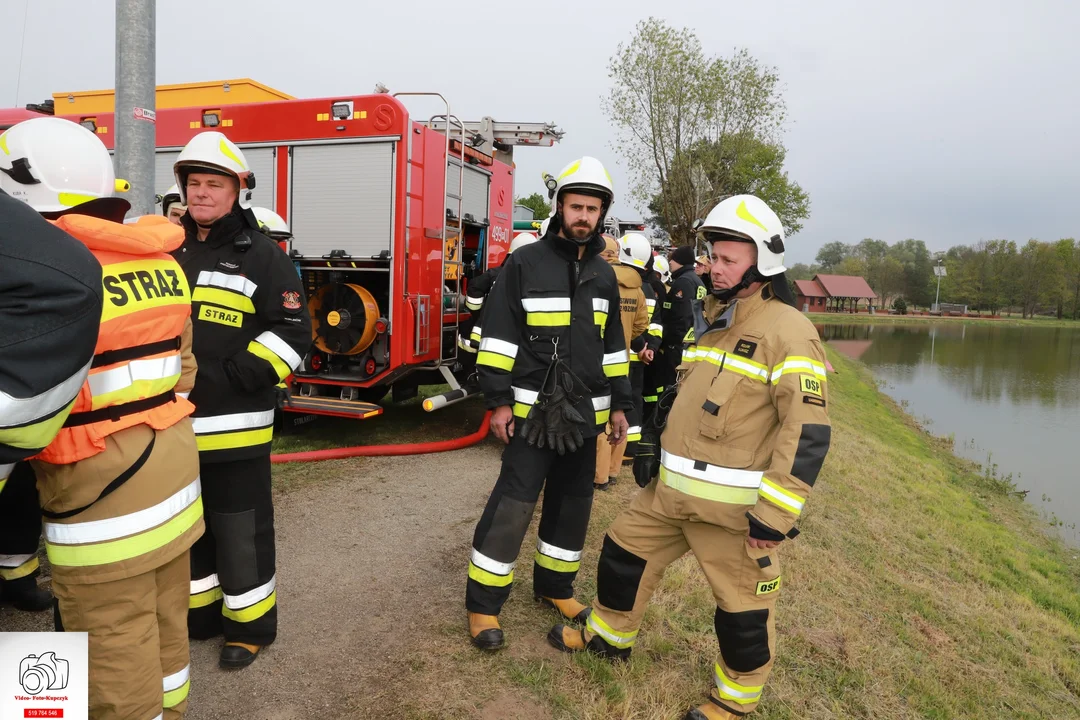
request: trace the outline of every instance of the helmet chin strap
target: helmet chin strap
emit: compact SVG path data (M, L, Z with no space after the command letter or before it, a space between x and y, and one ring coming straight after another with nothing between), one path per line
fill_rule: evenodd
M748 269L737 284L729 288L715 289L712 290L712 295L723 302L727 302L734 298L738 293L747 288L755 282L764 281L769 280L760 273L755 265Z

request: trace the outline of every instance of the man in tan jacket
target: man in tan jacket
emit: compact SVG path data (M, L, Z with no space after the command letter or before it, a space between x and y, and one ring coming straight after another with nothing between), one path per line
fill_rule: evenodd
M609 235L604 235L605 249L601 254L614 268L619 287L623 334L631 359L637 359L637 354L645 349L645 339L649 325L648 311L640 274L620 260L621 248L619 241ZM598 436L594 489L607 490L615 481L630 439L639 440L640 434L644 368L640 362L630 362L630 384L636 407L626 414L630 429L618 444L611 445L607 433Z
M635 466L635 479L645 487L607 532L599 562L597 598L584 631L557 624L547 636L552 645L567 652L586 650L613 660L630 656L648 602L668 565L692 549L716 598L715 627L721 651L714 667L715 686L706 704L688 711L683 720L735 720L756 708L775 658L775 606L782 582L777 546L798 534L796 525L828 451L831 437L823 346L813 325L794 307L783 272L784 234L779 218L759 198L744 195L727 198L710 212L699 232L712 249L713 294L719 300L706 330L685 353L677 385L660 399L655 426L664 430L657 449L655 435L643 437Z

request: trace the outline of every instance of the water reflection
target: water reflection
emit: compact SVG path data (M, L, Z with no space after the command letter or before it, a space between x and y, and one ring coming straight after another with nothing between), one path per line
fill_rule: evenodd
M929 421L935 435L954 435L956 452L980 463L996 463L1001 474L1011 474L1019 487L1031 491L1028 497L1042 510L1068 524L1080 525L1080 490L1073 448L1080 430L1080 328L1057 328L963 325L955 322L912 325L818 325L822 337L836 350L865 362L886 385L887 393L906 405L915 418Z

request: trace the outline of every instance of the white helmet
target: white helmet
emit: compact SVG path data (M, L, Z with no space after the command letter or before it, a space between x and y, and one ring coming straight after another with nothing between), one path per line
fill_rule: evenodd
M162 214L167 216L170 205L180 202L180 196L178 188L176 184L170 186L166 192L159 196L159 201L162 206Z
M638 233L628 233L619 240L620 248L620 262L643 270L647 267L649 260L652 256L652 250L651 245L646 237Z
M41 117L19 122L0 135L0 188L15 198L23 201L39 212L61 212L91 200L113 197L115 192L126 192L131 187L125 180L117 180L109 152L96 134L76 123L57 117Z
M515 236L512 241L509 248L509 253L512 253L525 246L539 241L539 237L532 233L524 232Z
M203 171L229 175L236 178L240 184L239 205L245 209L250 207L248 200L249 191L255 187L255 178L241 150L222 133L215 131L206 131L194 136L183 149L174 165L174 174L182 204L187 204L186 189L186 181L189 173Z
M784 272L784 240L785 234L781 221L773 210L762 200L752 195L736 195L723 200L711 210L698 230L698 238L710 244L719 240L752 241L757 247L757 270L762 276L770 277Z
M604 215L614 200L614 192L613 183L610 175L599 160L589 156L585 156L572 162L562 169L556 177L556 185L554 193L556 204L564 192L572 190L585 194L600 196L605 202L603 208Z
M291 238L292 234L288 225L278 214L273 211L263 207L253 206L251 209L260 226L262 232L268 236L276 240Z
M543 237L547 234L551 219L551 215L550 217L546 218L541 222L539 230L539 237Z
M653 264L653 268L659 275L662 282L666 284L671 281L671 274L669 264L667 260L662 254L659 254L654 257Z

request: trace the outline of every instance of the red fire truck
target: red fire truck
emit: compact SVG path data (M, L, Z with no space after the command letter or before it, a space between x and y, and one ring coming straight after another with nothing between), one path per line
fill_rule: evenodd
M291 380L289 411L364 419L383 412L378 402L390 392L396 402L416 395L419 384L447 382L452 392L424 400L425 409L432 410L468 396L454 373L459 322L467 317L463 302L468 279L503 261L512 236L513 178L512 152L518 146L552 146L563 134L551 123L459 122L442 96L434 93L378 94L165 109L156 113L155 191L161 193L173 183L172 166L182 147L196 134L208 129L220 130L242 149L256 179L250 203L272 209L288 221L294 237L285 248L305 283L314 330L312 348ZM92 117L68 117L93 129L111 150L114 142L113 113L97 113ZM409 94L439 101L441 113L425 120L412 119L401 97ZM37 114L27 111L0 111L0 127L14 121Z

